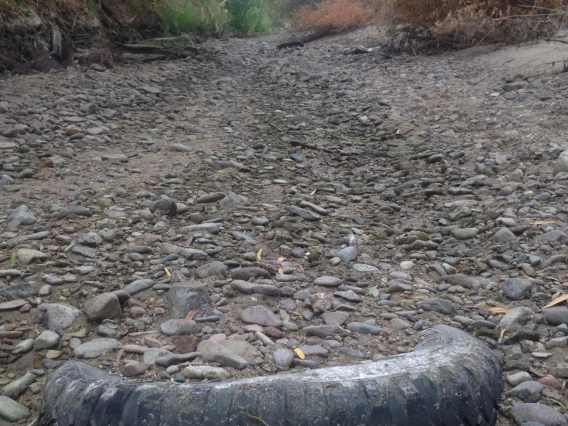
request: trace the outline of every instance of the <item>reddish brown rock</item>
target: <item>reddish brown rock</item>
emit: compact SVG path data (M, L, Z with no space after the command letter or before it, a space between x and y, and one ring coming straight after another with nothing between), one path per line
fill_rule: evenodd
M562 389L562 385L559 382L554 376L550 375L547 375L537 380L542 384L548 386L560 391Z
M186 353L195 352L200 341L198 337L194 335L181 335L172 337L172 342L176 347L177 351L180 353Z

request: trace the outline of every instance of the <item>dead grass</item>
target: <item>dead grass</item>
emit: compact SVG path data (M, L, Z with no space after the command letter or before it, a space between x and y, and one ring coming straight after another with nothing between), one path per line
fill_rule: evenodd
M460 48L482 43L506 42L513 43L550 37L564 24L568 15L568 0L383 0L382 16L390 25L391 39L403 47L425 47Z
M364 26L370 24L376 20L376 9L370 5L358 0L353 1L347 0L325 0L314 7L306 6L294 14L296 21L295 30L302 32L311 32L321 35L326 35L345 30Z
M387 30L392 45L406 49L434 49L463 48L483 43L515 43L544 38L551 38L568 20L568 0L354 0L325 0L315 6L306 6L295 13L297 32L325 35L378 22Z

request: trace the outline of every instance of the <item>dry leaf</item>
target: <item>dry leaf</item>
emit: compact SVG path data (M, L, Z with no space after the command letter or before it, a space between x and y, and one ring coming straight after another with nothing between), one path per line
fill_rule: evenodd
M286 260L286 258L284 257L280 257L277 259L277 263L280 263Z
M538 220L530 223L532 225L542 225L553 224L557 224L557 221L552 221Z
M297 348L295 349L294 350L294 351L299 358L303 360L304 358L305 360L305 354L300 350L302 349Z
M164 270L169 278L170 276L171 278L171 274L167 268L164 268Z
M543 307L542 309L545 309L553 306L563 302L564 301L568 300L568 294L564 294L556 298Z
M116 362L117 365L120 365L120 360L125 351L124 347L120 349L117 355Z
M281 268L278 269L278 274L283 275L284 275L283 269Z
M264 249L260 248L257 253L257 260L259 260L260 261L262 257L263 250Z
M185 323L193 319L198 312L199 314L199 311L189 311L185 318L180 322L180 325Z
M508 312L509 311L507 308L501 307L493 307L488 309L491 313L496 314L504 314Z

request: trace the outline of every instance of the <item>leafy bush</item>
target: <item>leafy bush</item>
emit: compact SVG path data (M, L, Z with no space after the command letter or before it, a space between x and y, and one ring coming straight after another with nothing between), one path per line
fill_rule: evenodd
M156 0L153 4L153 8L160 15L163 26L166 31L172 33L188 32L195 33L209 33L218 32L225 28L227 21L226 12L221 4L216 0Z
M236 32L242 35L248 35L268 33L272 27L272 10L268 0L229 0L227 6L229 14L230 26Z
M376 13L375 8L370 5L359 0L326 0L314 6L305 6L293 15L297 21L295 28L297 31L310 32L321 34L326 34L367 25L376 20Z

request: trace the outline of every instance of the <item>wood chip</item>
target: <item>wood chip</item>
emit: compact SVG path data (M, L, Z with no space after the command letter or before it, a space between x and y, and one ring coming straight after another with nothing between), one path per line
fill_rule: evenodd
M199 311L189 311L185 318L180 322L180 325L185 323L193 319L198 312L199 314Z
M564 294L557 297L553 298L553 300L544 306L542 309L545 309L561 303L567 300L568 300L568 294Z

